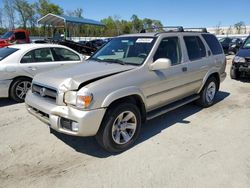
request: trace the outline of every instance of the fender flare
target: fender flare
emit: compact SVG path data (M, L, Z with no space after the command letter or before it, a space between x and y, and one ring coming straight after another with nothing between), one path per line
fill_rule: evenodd
M143 94L143 93L139 88L134 86L130 86L130 87L123 88L115 91L106 96L106 97L103 102L102 105L103 109L104 108L108 107L111 103L119 99L133 95L136 95L140 97L145 106L146 109L146 98Z
M203 79L200 89L199 88L198 93L200 93L206 83L206 82L211 75L215 73L219 75L219 74L218 70L214 68L215 69L212 69L208 71ZM219 78L220 79L220 75ZM220 84L220 80L219 81Z

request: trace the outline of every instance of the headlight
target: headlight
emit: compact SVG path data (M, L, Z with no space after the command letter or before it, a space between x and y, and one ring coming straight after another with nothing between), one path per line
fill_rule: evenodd
M245 58L237 56L235 56L234 61L236 63L245 63L246 62Z
M89 107L93 99L93 95L92 93L84 92L80 92L80 93L73 91L69 91L65 93L64 97L64 101L67 105L68 104L78 107L76 108L81 108L81 109Z
M236 44L231 45L232 48L235 48L236 46Z

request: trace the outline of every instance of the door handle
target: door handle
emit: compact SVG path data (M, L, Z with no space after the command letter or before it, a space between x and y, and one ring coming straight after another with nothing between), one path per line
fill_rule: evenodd
M187 67L182 67L182 71L185 72L187 71Z
M35 67L29 67L27 68L33 71L36 71L38 69Z

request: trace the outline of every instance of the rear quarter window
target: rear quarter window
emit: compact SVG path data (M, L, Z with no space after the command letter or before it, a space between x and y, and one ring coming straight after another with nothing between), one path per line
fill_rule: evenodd
M208 34L202 34L202 36L205 40L211 50L213 55L223 54L224 53L220 44L218 40L214 35Z
M0 48L0 61L1 61L12 54L18 50L19 49L14 48L10 48L6 47L7 48Z

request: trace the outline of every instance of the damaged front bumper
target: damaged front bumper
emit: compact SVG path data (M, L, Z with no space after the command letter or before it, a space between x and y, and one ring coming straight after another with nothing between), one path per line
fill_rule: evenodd
M70 135L77 136L93 136L97 134L106 110L105 108L96 109L87 111L79 110L69 106L58 106L55 101L48 98L44 98L35 93L34 94L30 90L27 94L25 101L28 112L30 113L42 121L47 124L53 129L59 132Z

